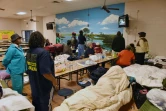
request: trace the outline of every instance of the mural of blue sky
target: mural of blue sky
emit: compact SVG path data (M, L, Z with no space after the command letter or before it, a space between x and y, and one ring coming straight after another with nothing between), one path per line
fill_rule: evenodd
M59 14L56 15L55 24L56 22L56 32L59 32L62 36L61 40L63 44L64 43L68 42L66 41L71 39L71 33L73 32L77 32L75 33L79 34L79 31L85 28L87 28L89 29L89 33L87 34L86 35L87 40L91 40L93 42L99 42L103 47L104 48L110 49L114 37L117 32L119 31L123 32L123 28L119 28L118 25L118 20L119 16L124 15L125 4L123 3L119 4L116 4L108 6L108 7L113 8L119 8L119 10L111 10L110 14L100 8L102 7L93 8L82 10L70 12ZM89 13L89 17L88 15Z
M71 34L69 33L74 32L78 33L79 31L80 30L84 28L89 24L90 33L91 32L98 34L101 32L107 34L114 34L118 31L119 31L123 32L123 28L118 28L118 17L124 14L124 3L120 3L122 4L116 4L108 6L109 7L114 8L118 8L121 10L111 10L111 13L108 13L103 10L101 10L101 7L94 8L82 10L71 12L70 12L59 14L56 15L56 21L55 19L56 24L56 28L57 32L59 32L63 34ZM89 17L88 15L89 12Z

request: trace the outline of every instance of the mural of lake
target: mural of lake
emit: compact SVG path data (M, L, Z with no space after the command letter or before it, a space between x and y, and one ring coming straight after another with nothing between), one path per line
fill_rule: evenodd
M107 49L111 49L112 42L114 37L118 31L119 31L123 32L123 28L118 28L118 20L119 16L124 15L125 4L123 3L119 4L117 4L108 6L108 7L115 8L119 8L119 10L111 10L111 13L108 13L103 10L101 10L101 7L94 8L76 11L59 14L56 14L56 21L55 19L56 27L56 31L62 35L62 43L66 43L68 42L66 41L71 39L71 34L72 32L76 32L78 38L79 31L82 30L83 30L85 35L86 35L87 40L89 40L95 42L99 42L102 46L103 47Z

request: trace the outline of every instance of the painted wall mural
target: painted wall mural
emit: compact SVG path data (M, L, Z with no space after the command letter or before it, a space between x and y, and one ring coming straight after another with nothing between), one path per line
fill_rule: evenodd
M103 10L101 10L101 7L94 8L76 11L58 14L57 13L55 21L56 25L56 31L60 33L62 37L62 43L64 43L68 42L66 41L71 39L71 34L72 32L76 32L78 35L80 30L83 30L86 36L87 40L89 40L95 42L99 42L104 48L109 49L111 48L112 41L117 32L118 31L119 31L123 32L123 28L118 28L118 17L122 15L124 15L125 4L123 3L119 4L116 4L108 6L108 7L115 8L119 8L119 10L111 10L111 13L108 13Z

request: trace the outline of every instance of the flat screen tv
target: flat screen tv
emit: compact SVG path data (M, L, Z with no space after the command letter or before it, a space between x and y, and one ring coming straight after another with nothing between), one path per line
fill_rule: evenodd
M118 22L118 24L120 28L123 27L129 27L129 17L127 13L126 15L120 16Z
M52 23L48 23L46 24L47 30L53 30L53 24Z

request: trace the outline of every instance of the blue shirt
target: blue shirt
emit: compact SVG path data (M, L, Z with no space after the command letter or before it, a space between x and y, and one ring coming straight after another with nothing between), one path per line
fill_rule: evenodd
M16 46L16 44L11 44L7 51L3 60L2 63L7 69L7 73L12 74L23 74L25 72L26 68L26 62L25 58L24 53L21 47Z
M53 88L52 82L46 79L43 75L46 74L53 74L54 77L54 64L53 60L52 60L50 55L49 52L42 48L34 48L36 49L32 49L28 51L27 56L27 64L28 68L27 73L29 76L30 83L32 92L32 96L38 97L38 96L42 97L48 95L46 94L50 93L52 86Z

